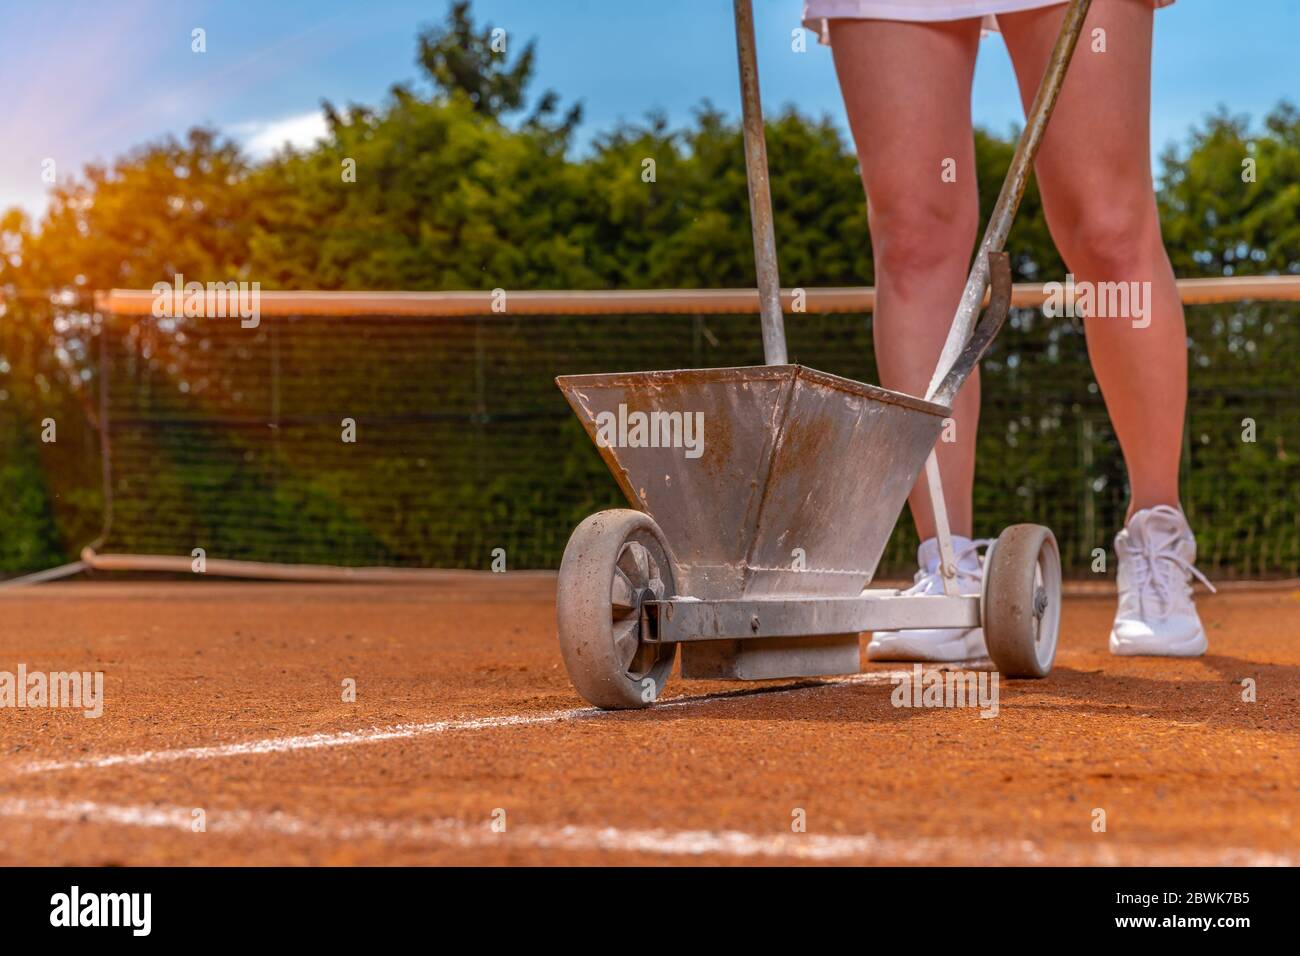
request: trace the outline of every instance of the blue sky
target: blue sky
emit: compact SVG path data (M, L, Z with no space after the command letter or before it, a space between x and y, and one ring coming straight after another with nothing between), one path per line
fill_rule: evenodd
M40 163L54 157L61 178L89 161L105 161L144 141L211 122L260 153L285 140L310 141L320 129L318 101L378 103L393 81L415 79L414 38L420 26L443 19L447 0L82 0L0 0L0 87L6 102L0 123L0 210L16 204L36 213L45 205ZM506 28L512 44L538 39L538 89L555 88L565 104L580 100L585 107L584 137L657 109L682 124L705 98L731 114L739 113L730 0L474 0L477 21ZM1258 119L1281 99L1300 100L1300 0L1179 0L1157 14L1153 99L1153 147L1157 152L1220 104ZM764 100L769 112L788 104L844 122L829 52L813 43L803 55L790 52L790 31L798 24L801 0L754 0ZM1004 133L1022 116L1002 41L985 39L976 76L974 112L976 123ZM190 30L206 29L207 53L191 53Z

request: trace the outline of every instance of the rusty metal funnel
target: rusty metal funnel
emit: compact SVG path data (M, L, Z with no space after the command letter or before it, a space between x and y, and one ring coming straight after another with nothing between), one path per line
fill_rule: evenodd
M911 489L950 412L943 406L796 365L562 376L556 380L632 506L649 514L662 527L679 567L678 593L703 599L782 596L856 596L870 580Z

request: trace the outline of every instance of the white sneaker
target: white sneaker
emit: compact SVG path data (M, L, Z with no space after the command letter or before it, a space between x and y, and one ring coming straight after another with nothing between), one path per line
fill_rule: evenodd
M982 628L927 628L873 633L868 649L868 660L879 661L953 662L988 657ZM957 568L957 584L961 595L980 595L983 573L983 560L978 549L988 547L993 539L970 539L954 534L952 538ZM919 570L915 577L915 584L902 593L910 595L943 594L943 582L939 572L940 554L937 538L931 538L921 543L918 552Z
M1119 603L1108 645L1113 655L1200 656L1209 646L1193 602L1191 580L1194 575L1213 591L1214 587L1193 565L1196 555L1196 542L1183 513L1172 506L1162 505L1137 511L1115 539Z

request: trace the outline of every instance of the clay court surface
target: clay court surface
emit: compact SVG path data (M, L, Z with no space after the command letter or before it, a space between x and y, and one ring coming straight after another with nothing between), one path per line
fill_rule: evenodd
M1200 597L1211 654L1192 661L1111 658L1105 650L1113 599L1077 591L1067 602L1057 668L1045 682L1003 681L999 716L983 720L975 709L899 709L891 705L890 665L870 665L860 678L739 685L672 680L663 703L645 712L602 713L586 707L569 685L554 638L552 576L451 574L432 586L283 585L206 582L64 583L0 592L0 671L103 670L106 701L100 720L65 710L0 710L0 864L1068 864L1289 864L1300 862L1300 589L1274 586ZM1244 678L1256 680L1258 701L1242 702ZM1092 832L1093 808L1106 811L1107 832ZM356 703L341 701L345 678L356 679ZM806 833L791 832L796 809L806 813ZM207 829L193 832L194 809L202 809ZM505 832L490 825L504 810Z

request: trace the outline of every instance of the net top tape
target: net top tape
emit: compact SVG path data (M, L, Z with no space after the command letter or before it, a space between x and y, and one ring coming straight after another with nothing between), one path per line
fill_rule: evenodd
M669 314L757 314L760 306L757 289L730 289L567 290L380 292L354 291L262 291L257 295L260 315L375 316L451 317L456 316ZM1177 280L1181 298L1185 304L1204 304L1251 300L1300 300L1300 276L1251 276ZM875 290L870 287L830 287L781 290L782 307L786 312L829 313L862 313L874 310ZM95 307L98 312L129 316L151 315L160 295L152 291L115 289L95 294ZM1013 286L1012 305L1019 307L1038 307L1053 293L1042 283L1023 283ZM212 308L205 308L205 315L216 311L217 293L204 293ZM172 292L174 315L181 311L181 297Z

